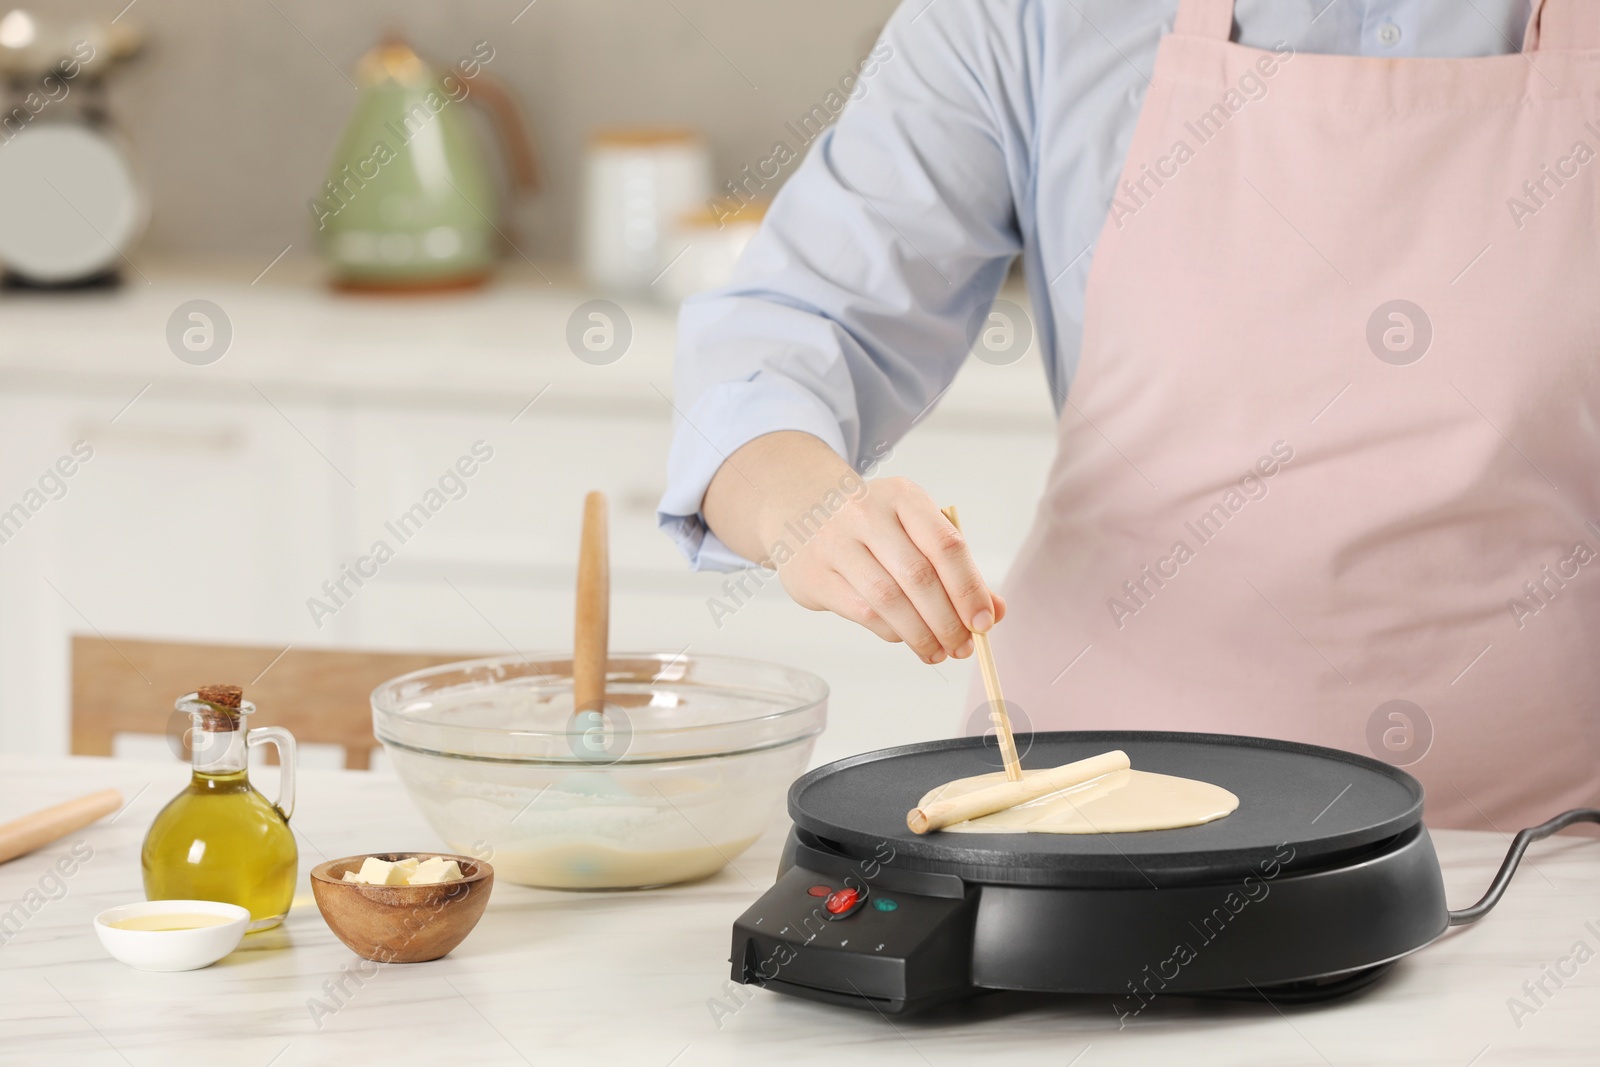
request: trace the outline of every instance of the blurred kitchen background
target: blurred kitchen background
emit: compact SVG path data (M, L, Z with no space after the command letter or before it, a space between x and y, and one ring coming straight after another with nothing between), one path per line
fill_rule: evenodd
M703 130L719 179L768 156L788 121L809 111L868 52L894 0L553 0L387 0L249 0L220 4L191 0L136 0L117 21L143 38L143 52L112 73L109 96L113 118L134 145L152 208L149 230L138 248L151 254L276 255L286 242L308 239L307 199L318 191L355 104L356 63L384 35L398 32L434 63L447 67L485 41L495 54L484 70L515 94L544 164L545 188L527 210L518 242L536 258L565 259L575 252L587 140L596 128L624 124L687 126ZM120 3L52 0L36 12L78 40L89 35L68 28L77 17L109 24Z
M191 679L253 686L298 652L320 648L500 654L570 648L573 568L583 492L603 488L612 500L613 649L740 654L813 669L834 685L831 726L817 759L959 732L970 713L969 663L928 667L846 623L795 608L777 584L690 573L653 521L674 417L671 375L677 300L720 281L820 125L895 58L872 54L892 0L403 0L396 2L55 0L40 9L0 10L0 268L0 751L159 753L174 693L148 683L149 726L101 737L83 676L113 660L141 679L163 641L259 648L259 676ZM1053 416L1024 311L1003 312L949 394L876 473L908 475L960 509L982 563L998 579L1024 536L1052 449ZM339 761L340 749L311 746L307 763Z

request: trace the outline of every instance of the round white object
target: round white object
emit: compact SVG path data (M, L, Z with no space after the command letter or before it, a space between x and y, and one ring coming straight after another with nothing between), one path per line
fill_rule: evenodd
M143 224L143 201L128 159L109 135L76 123L42 123L37 120L0 145L0 263L18 275L39 283L65 283L91 277L121 262L122 253L137 235Z
M128 904L105 910L95 917L94 928L103 946L115 958L140 970L164 972L191 970L206 967L231 953L242 940L250 921L250 912L245 908L229 903L195 900L153 900ZM155 916L192 914L214 917L218 924L185 929L157 930L137 930L120 928L116 924L125 920Z

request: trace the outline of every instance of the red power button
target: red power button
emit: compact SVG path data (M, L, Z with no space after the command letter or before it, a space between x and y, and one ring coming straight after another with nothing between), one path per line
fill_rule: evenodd
M845 888L831 894L826 900L824 905L827 911L834 915L841 915L851 910L858 903L859 893L855 888Z

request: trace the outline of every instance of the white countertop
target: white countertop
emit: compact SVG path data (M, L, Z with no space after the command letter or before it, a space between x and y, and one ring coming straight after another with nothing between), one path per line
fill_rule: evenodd
M511 262L480 290L422 295L352 295L328 289L315 262L287 258L264 273L256 262L146 262L116 290L56 293L0 292L0 388L96 390L129 395L153 383L164 395L251 395L255 387L278 401L354 398L437 407L505 403L508 397L527 397L547 385L568 403L603 403L606 411L670 412L677 308L648 297L603 295L584 286L570 268ZM1036 348L1007 367L970 360L940 405L942 415L1014 428L1018 419L1049 427L1054 417ZM166 334L169 318L180 305L200 298L220 307L231 323L232 340L224 356L207 366L192 366L173 355ZM577 358L567 340L568 324L581 305L604 297L624 309L633 334L625 355L609 365L593 365ZM1025 303L1021 290L1006 295Z
M919 1017L885 1019L872 1012L828 1008L745 987L726 986L731 922L773 879L783 829L776 826L731 868L699 884L642 892L565 894L498 883L479 927L453 954L433 963L386 966L364 982L347 976L359 960L335 940L310 901L304 873L319 860L364 852L441 847L394 778L369 772L302 771L296 815L304 897L280 929L250 936L235 954L208 970L171 974L139 973L105 956L90 926L101 909L142 897L137 851L149 821L187 777L181 764L0 756L0 820L108 785L136 798L120 815L0 868L0 913L31 899L29 918L0 948L0 1063L272 1065L386 1063L723 1065L871 1063L923 1067L977 1063L1103 1067L1120 1064L1257 1065L1435 1064L1444 1067L1595 1062L1600 1025L1600 899L1600 841L1570 836L1536 845L1501 905L1487 918L1402 962L1370 992L1342 1002L1280 1010L1262 1004L1160 999L1121 1031L1109 998L990 995ZM1503 856L1505 842L1495 834L1443 830L1434 834L1453 906L1476 900ZM1584 964L1518 1026L1507 1003L1582 941ZM41 878L78 841L94 854L53 895ZM337 1009L314 1020L311 1004L341 979L348 990Z

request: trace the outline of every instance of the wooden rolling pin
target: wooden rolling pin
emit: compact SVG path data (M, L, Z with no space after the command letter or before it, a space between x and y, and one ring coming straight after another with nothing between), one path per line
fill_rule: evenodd
M1007 809L1083 783L1111 772L1129 769L1131 765L1126 752L1115 750L1065 765L1032 773L1020 781L1007 781L947 800L939 800L911 810L907 817L907 826L918 835Z
M115 789L106 789L37 811L0 826L0 863L22 856L82 828L119 809L122 804L121 793Z

